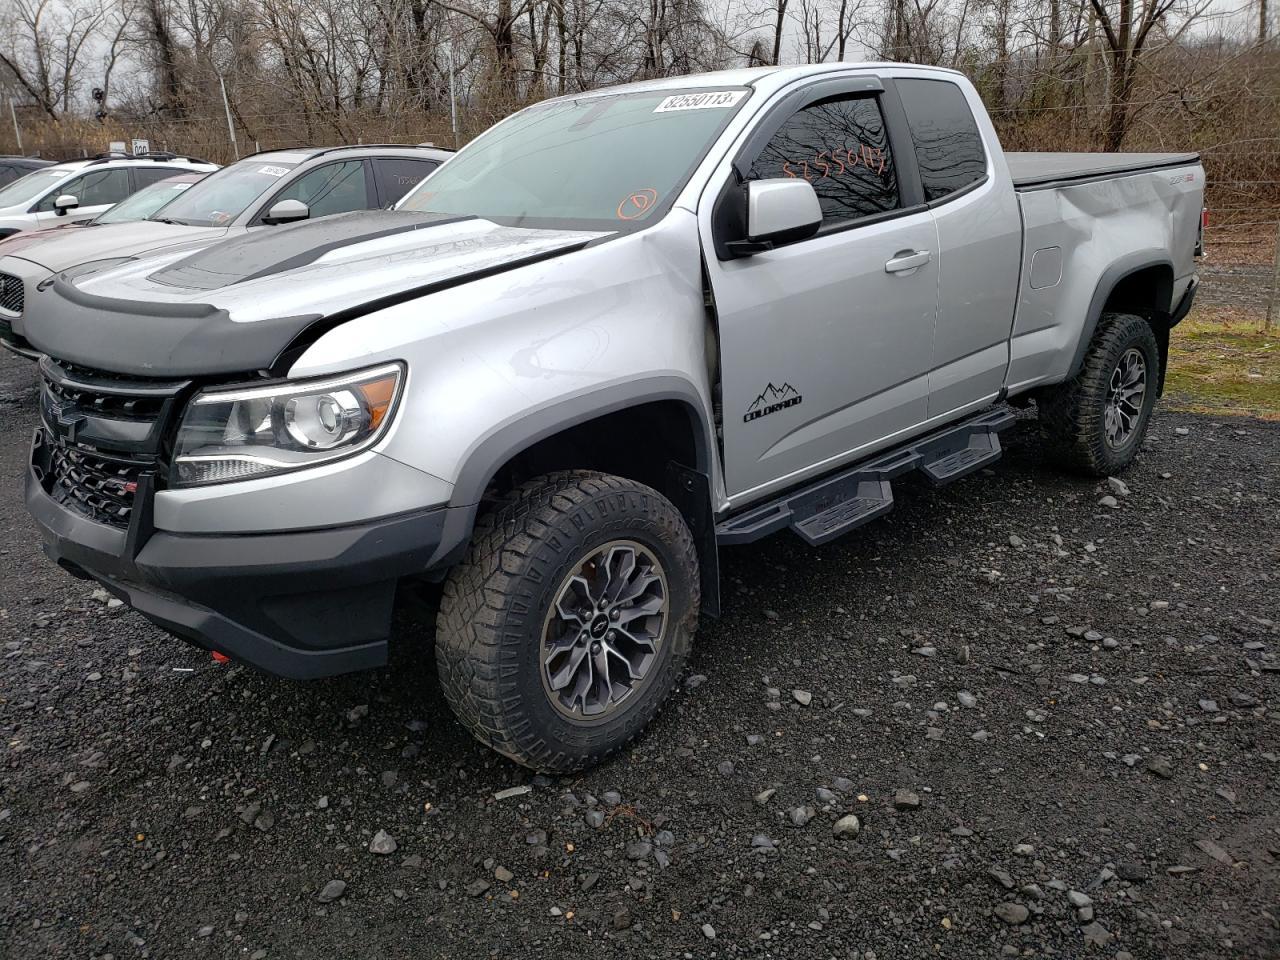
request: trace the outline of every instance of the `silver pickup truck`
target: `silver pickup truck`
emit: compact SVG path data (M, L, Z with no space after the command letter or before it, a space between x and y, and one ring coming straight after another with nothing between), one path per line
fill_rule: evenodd
M672 78L553 100L517 113L478 138L390 211L345 214L43 284L40 322L26 332L43 357L43 419L34 437L26 499L51 557L72 573L97 580L154 622L208 649L287 677L311 677L385 665L397 590L440 588L435 651L444 692L461 721L494 750L542 771L573 771L616 750L650 721L678 678L700 616L719 612L718 549L788 529L819 546L892 508L891 481L910 470L944 484L997 459L1009 401L1035 403L1052 454L1071 470L1100 476L1124 470L1136 454L1162 384L1170 330L1191 308L1202 219L1203 172L1196 155L1004 155L974 87L954 71L889 64L832 64Z

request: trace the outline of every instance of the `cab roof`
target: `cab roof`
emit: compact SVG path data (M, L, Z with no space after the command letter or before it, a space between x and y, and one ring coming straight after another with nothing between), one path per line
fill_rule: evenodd
M749 86L763 90L774 90L800 79L836 72L863 71L872 72L889 69L925 70L955 76L960 72L945 68L898 62L838 62L790 66L769 66L733 69L690 75L666 77L599 89L565 96L557 99L580 99L592 96L649 91L720 88Z

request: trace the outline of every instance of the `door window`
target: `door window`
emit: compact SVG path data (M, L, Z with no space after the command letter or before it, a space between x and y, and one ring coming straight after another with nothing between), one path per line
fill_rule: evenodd
M308 205L311 218L369 208L369 201L364 163L361 159L328 164L304 174L278 194L272 198L268 208L285 199L296 199Z
M770 140L750 168L752 179L802 177L812 184L820 201L824 228L887 212L900 207L898 181L884 121L877 99L865 96L835 97L806 106L791 116Z
M986 160L981 137L969 106L960 87L948 81L920 79L900 79L895 81L905 110L927 202L938 200L983 178L986 172Z
M113 168L92 171L74 179L44 197L37 209L42 212L52 211L57 197L64 195L76 196L80 207L111 205L129 195L131 191L127 168Z
M438 166L438 162L404 158L380 158L373 161L379 189L381 202L386 205L396 202L419 183Z

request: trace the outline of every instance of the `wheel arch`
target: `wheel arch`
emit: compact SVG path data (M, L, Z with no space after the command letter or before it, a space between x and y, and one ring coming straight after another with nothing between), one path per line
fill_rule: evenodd
M457 475L441 549L430 563L433 568L449 567L463 556L487 493L500 492L522 478L561 469L599 469L647 484L667 496L683 514L697 543L702 571L703 609L713 615L718 614L718 557L715 540L711 479L714 451L712 426L701 396L694 384L680 376L659 376L614 385L577 395L522 413L495 428L472 444ZM608 442L610 430L639 427L647 430L642 445L628 456L620 455L616 444Z
M1109 312L1131 313L1144 318L1151 327L1159 346L1161 365L1157 394L1163 391L1175 281L1174 265L1165 251L1138 251L1120 258L1103 271L1090 302L1081 333L1067 377L1075 377L1083 367L1088 348L1093 339L1102 315Z

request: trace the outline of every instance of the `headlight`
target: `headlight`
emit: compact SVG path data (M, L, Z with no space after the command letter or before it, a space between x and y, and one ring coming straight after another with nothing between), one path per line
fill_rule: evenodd
M338 377L283 383L261 388L201 391L189 404L178 433L170 485L187 486L255 478L308 467L348 456L372 445L385 432L395 412L403 373L401 364L390 364Z

